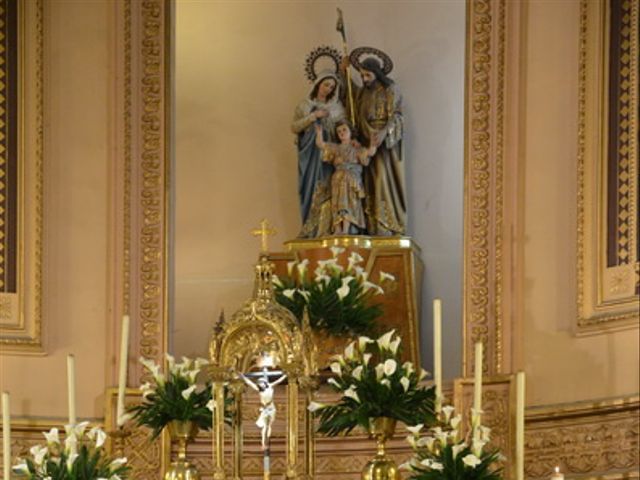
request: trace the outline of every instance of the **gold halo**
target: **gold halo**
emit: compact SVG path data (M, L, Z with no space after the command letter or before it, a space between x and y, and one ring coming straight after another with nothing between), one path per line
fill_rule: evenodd
M316 72L315 64L321 57L328 57L332 59L334 64L334 68L333 73L338 73L341 60L342 60L342 56L339 51L335 47L323 45L316 48L307 54L305 61L305 74L310 82L314 82L318 77L318 72Z
M390 57L385 53L380 50L373 47L358 47L351 52L349 56L350 62L357 70L364 68L361 66L362 57L370 57L372 56L380 60L382 70L386 76L393 70L393 63Z

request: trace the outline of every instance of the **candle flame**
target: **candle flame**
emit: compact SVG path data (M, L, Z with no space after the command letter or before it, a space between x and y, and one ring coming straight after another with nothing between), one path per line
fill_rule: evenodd
M560 467L558 466L556 466L554 470L555 470L555 473L560 473Z

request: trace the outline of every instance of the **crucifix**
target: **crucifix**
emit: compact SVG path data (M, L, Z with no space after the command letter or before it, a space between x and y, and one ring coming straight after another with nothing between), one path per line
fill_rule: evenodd
M276 230L272 227L270 227L268 222L265 218L260 223L260 228L251 230L251 234L254 236L261 236L261 253L268 253L268 236L277 234Z

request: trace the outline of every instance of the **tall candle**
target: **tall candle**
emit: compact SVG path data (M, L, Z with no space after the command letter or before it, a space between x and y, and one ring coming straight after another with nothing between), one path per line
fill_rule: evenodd
M68 397L68 401L69 423L74 426L77 422L76 416L75 373L75 358L73 354L69 354L67 357L67 377Z
M516 375L516 480L524 480L524 430L525 426L524 422L525 404L525 372L518 372Z
M2 411L3 433L3 470L5 479L9 479L11 470L11 448L10 439L11 433L10 410L10 398L8 392L2 392Z
M441 349L442 341L441 336L442 314L442 307L440 298L433 301L433 314L434 318L433 323L433 346L434 356L433 360L434 366L434 376L436 395L436 413L440 412L442 404L442 354Z
M558 466L557 465L554 469L554 473L551 475L550 480L564 480L564 474L560 472L560 467Z
M121 338L119 364L119 378L117 402L117 426L121 427L124 423L123 419L125 411L125 406L124 402L125 398L125 391L127 380L128 343L129 335L129 328L130 320L128 315L124 315L122 321Z
M480 341L475 344L475 359L474 382L474 398L473 407L475 411L476 415L479 415L482 409L482 384L483 362L483 345Z

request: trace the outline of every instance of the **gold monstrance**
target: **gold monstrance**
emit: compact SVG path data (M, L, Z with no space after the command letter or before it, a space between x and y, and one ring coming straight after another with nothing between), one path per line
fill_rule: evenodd
M209 370L215 405L213 420L213 440L214 480L225 480L224 451L224 386L227 382L235 404L233 428L233 455L232 476L233 480L242 479L243 434L242 425L242 397L249 377L255 378L257 368L269 383L269 374L276 372L287 379L287 408L281 413L286 415L287 434L285 479L313 479L314 461L313 424L310 420L310 413L305 409L305 427L304 472L299 472L298 449L299 426L298 413L300 392L306 397L306 406L311 401L317 373L312 345L305 344L304 339L311 338L308 320L301 325L293 314L275 301L272 284L274 266L267 256L268 247L267 238L276 231L263 219L259 228L251 231L253 235L261 237L261 251L255 269L254 295L227 321L222 316L214 328L209 346L210 364ZM263 435L264 479L270 479L269 442ZM268 388L279 383L275 380ZM267 406L263 400L263 409Z

